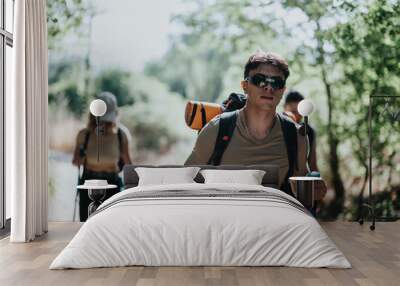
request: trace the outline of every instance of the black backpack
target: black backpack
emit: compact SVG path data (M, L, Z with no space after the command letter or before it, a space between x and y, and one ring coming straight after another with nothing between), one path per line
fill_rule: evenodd
M213 152L207 164L212 165L220 165L222 157L230 141L236 126L238 114L238 110L245 106L247 97L241 94L233 93L223 103L226 111L220 115L219 130ZM298 169L297 154L297 128L294 122L286 116L278 113L278 118L280 121L288 156L289 165L289 169L281 189L292 196L291 189L289 183L289 178L293 175L295 168Z
M118 163L119 172L120 170L121 172L125 164L121 156L122 150L122 131L119 127L117 133L118 138L120 155ZM84 142L79 151L80 151L80 157L82 158L86 156L86 150L87 148L90 135L90 130L87 130L85 134L85 138Z

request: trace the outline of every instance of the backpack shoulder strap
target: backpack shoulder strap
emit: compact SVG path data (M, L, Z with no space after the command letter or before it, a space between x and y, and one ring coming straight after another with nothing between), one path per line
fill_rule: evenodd
M238 115L238 111L231 112L226 112L221 114L219 123L219 127L217 136L213 152L207 164L210 165L220 165L223 154L228 146L236 126L237 119Z
M85 137L83 145L83 151L86 156L86 152L90 136L90 130L86 130L85 135Z
M119 149L121 155L123 147L123 145L122 147L123 143L122 132L121 128L118 127L117 136L118 134Z
M88 128L85 132L83 144L81 145L80 146L79 155L81 158L82 159L83 157L83 166L85 169L86 165L86 152L89 140L90 135L90 131Z
M124 160L122 156L123 148L123 130L119 127L118 126L117 136L118 134L119 148L119 154L118 165L119 171L122 171L125 165L125 164Z
M122 132L121 128L118 127L118 132L117 130L118 137L118 139L119 151L123 150L122 149Z
M280 121L288 156L289 165L289 169L284 182L283 183L282 189L289 194L291 194L291 191L289 183L289 177L293 176L295 168L298 169L298 164L297 160L298 156L297 139L297 128L294 122L282 115L278 113L277 115Z

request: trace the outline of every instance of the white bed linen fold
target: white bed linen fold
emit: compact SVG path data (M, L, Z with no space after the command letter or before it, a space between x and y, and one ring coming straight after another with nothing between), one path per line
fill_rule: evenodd
M99 211L86 222L68 245L51 264L49 269L105 267L135 265L156 266L211 266L280 266L350 268L350 264L314 218L306 212L285 201L301 205L297 200L276 189L252 185L224 184L198 184L194 183L159 186L144 186L128 189L110 198L99 207ZM281 200L246 197L175 197L127 199L116 203L119 199L147 191L173 191L173 190L206 192L207 190L230 191L263 191Z

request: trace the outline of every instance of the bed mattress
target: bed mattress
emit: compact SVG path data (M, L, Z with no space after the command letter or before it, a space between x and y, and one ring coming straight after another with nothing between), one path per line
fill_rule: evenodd
M50 269L110 267L135 265L154 266L277 266L351 268L350 264L343 254L320 226L317 220L294 198L276 189L254 185L224 184L193 184L164 185L135 187L124 191L105 201L80 229L72 240L50 265Z

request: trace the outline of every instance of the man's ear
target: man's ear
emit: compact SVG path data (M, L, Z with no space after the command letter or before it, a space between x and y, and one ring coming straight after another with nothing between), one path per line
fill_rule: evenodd
M280 95L282 99L284 94L285 94L286 88L287 87L283 87L283 88L279 90L283 90L279 93L282 95Z
M248 85L248 81L244 80L242 81L241 82L241 86L245 94L247 94Z

